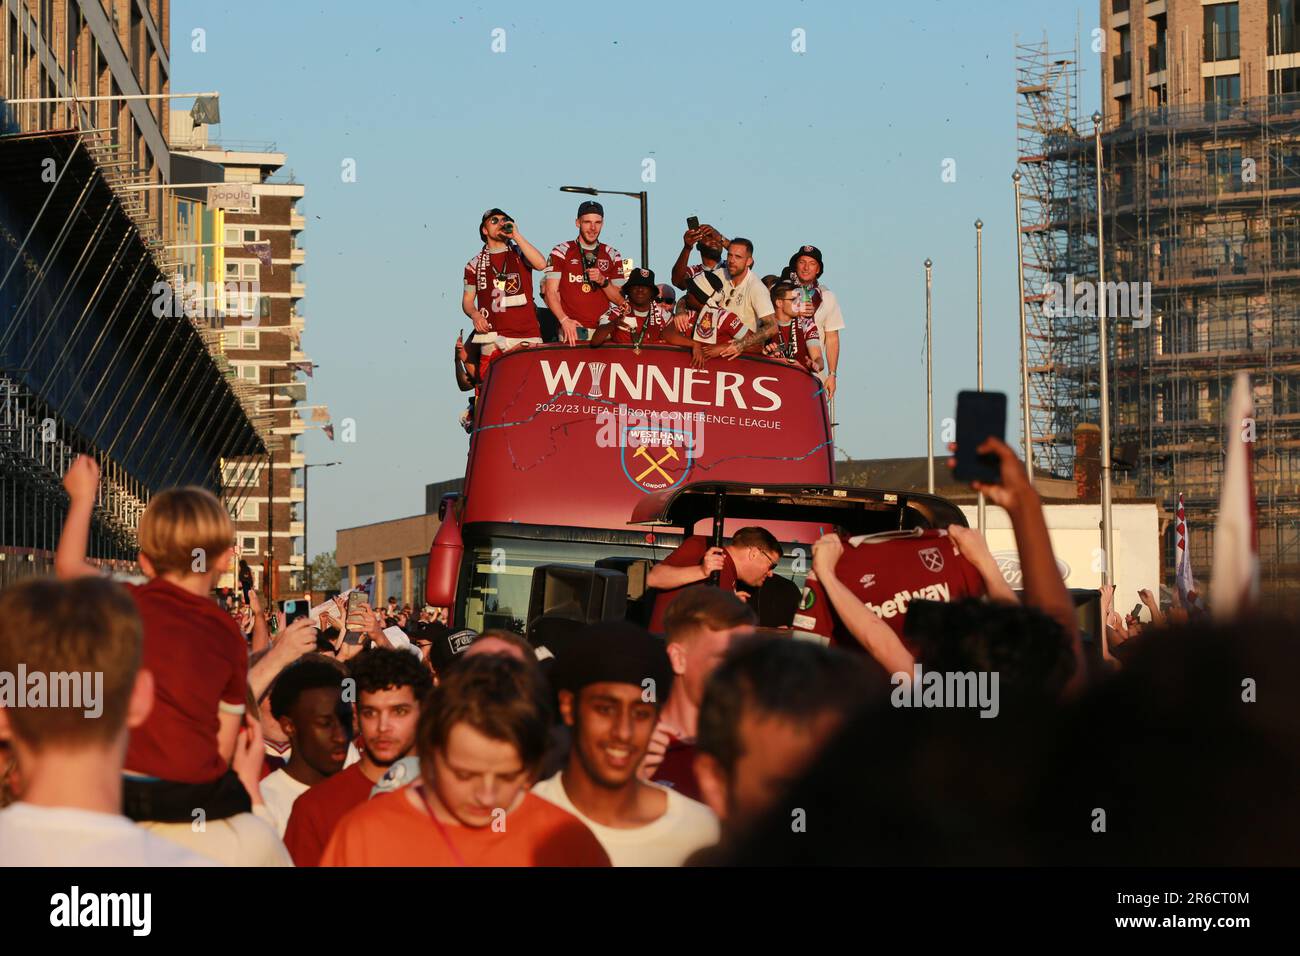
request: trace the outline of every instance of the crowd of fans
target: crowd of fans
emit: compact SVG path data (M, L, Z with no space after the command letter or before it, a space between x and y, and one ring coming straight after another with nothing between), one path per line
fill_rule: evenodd
M827 399L833 401L837 385L840 348L839 335L845 324L836 296L822 283L823 253L813 245L800 246L778 273L759 277L754 270L754 245L748 238L726 238L708 223L687 229L670 277L681 297L643 262L640 268L626 268L619 250L602 242L603 206L594 200L581 203L575 222L577 237L557 244L546 257L523 236L515 220L498 207L484 212L478 229L482 247L465 267L462 308L475 330L467 343L462 332L455 344L455 376L462 391L477 391L492 361L501 353L550 341L595 348L608 344L631 345L638 354L643 345L670 345L691 351L693 366L755 353L804 367L822 378ZM533 273L541 271L542 308L534 301ZM461 422L469 430L473 403ZM692 251L698 252L700 262L690 263Z
M71 504L58 549L55 579L32 579L0 591L0 674L95 674L103 685L93 718L81 700L42 700L39 707L0 695L0 863L15 865L659 866L775 862L1297 862L1300 837L1292 802L1300 776L1293 689L1299 656L1286 626L1266 620L1221 623L1164 612L1144 593L1154 620L1141 628L1105 608L1114 655L1096 653L1100 635L1081 633L1073 600L1058 574L1040 502L1013 451L992 438L979 450L1000 460L1000 482L975 486L1010 515L1023 567L1023 591L1010 591L978 534L961 526L901 536L956 593L931 601L921 589L878 604L868 592L889 576L885 548L831 531L818 541L803 592L776 572L782 547L765 528L743 528L720 549L694 536L652 570L648 629L627 621L545 620L528 639L509 631L454 630L441 609L386 606L377 611L345 594L289 621L241 586L233 614L213 592L235 559L231 519L214 496L195 487L155 495L139 524L141 583L116 584L84 560L99 475L93 459L77 458L64 478ZM952 697L953 676L979 675L980 709ZM1245 828L1240 801L1249 800L1252 827Z

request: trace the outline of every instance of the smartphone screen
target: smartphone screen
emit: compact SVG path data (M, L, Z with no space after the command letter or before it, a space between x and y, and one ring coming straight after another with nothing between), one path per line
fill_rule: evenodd
M1142 602L1138 602L1134 607L1130 615L1135 619L1140 619L1143 606Z
M362 629L362 624L359 612L361 605L366 602L366 593L362 591L354 591L348 594L345 630L350 633L360 633ZM349 643L356 643L356 641L349 641Z
M687 220L688 229L694 230L699 228L700 223L697 216L690 216Z
M288 600L283 603L283 607L286 626L299 618L304 616L310 611L306 601L302 600Z
M1004 439L1007 401L1006 393L998 392L963 391L958 394L956 433L956 463L953 470L953 477L962 481L978 481L989 484L1000 482L1000 467L996 455L978 455L976 449L990 436Z

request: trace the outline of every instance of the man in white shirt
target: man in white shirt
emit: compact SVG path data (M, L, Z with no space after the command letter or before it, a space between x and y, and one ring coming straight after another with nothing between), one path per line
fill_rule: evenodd
M726 260L715 272L723 281L723 288L712 304L737 314L748 330L756 335L754 342L762 342L772 337L775 325L774 310L767 288L753 271L753 242L744 238L734 238L728 243Z
M839 333L845 326L838 300L833 292L820 283L824 268L823 255L817 247L805 244L790 259L789 267L798 281L803 300L797 314L802 317L812 317L815 321L825 357L825 386L828 400L833 400L838 382L837 374L840 349Z
M122 815L122 774L129 729L142 725L154 702L153 675L140 668L144 632L132 599L120 587L104 578L87 577L65 582L44 578L30 579L0 591L0 736L11 740L19 765L22 783L20 801L0 812L0 866L206 866L214 863L141 828ZM33 696L38 677L46 692Z
M673 671L663 642L637 626L621 622L605 622L584 627L566 646L552 674L564 723L573 730L573 742L566 768L533 786L533 792L577 817L594 833L615 866L679 866L693 853L716 842L720 830L714 813L702 804L662 786L641 781L636 771L646 752L662 705L672 689Z
M321 655L310 655L287 667L277 678L270 695L271 710L292 745L288 764L260 781L260 790L280 837L284 836L294 801L310 787L343 769L351 736L350 706L342 701L342 683L347 673L337 662Z

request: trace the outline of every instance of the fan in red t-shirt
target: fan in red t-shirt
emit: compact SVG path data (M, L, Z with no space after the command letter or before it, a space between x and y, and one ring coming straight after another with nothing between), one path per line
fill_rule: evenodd
M691 535L676 549L656 565L647 576L647 586L658 590L653 608L649 629L655 633L663 633L664 617L669 604L688 587L700 585L715 571L719 572L718 586L728 593L736 593L743 599L748 599L748 592L736 592L738 582L757 589L773 573L782 555L781 545L772 534L762 527L750 526L738 530L724 548L710 547L708 539L701 535Z
M350 811L370 798L372 789L389 767L409 754L414 746L422 703L432 688L432 675L419 659L403 650L374 648L362 652L349 665L349 675L356 684L356 716L362 742L360 761L312 786L295 800L284 835L284 842L297 866L316 866L339 821Z
M142 619L144 633L142 667L152 673L156 688L154 705L145 722L130 733L125 769L132 773L175 783L207 784L225 776L243 719L247 696L248 649L236 623L208 596L233 557L234 530L228 513L211 493L199 488L174 488L154 495L139 524L140 565L151 580L142 586L127 586ZM98 486L99 468L92 458L80 455L69 468L63 482L72 500L56 556L56 574L64 579L100 573L84 560Z

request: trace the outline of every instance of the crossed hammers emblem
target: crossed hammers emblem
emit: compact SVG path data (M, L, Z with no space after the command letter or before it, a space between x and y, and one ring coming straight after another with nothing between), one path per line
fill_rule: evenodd
M642 445L635 450L634 457L644 457L650 464L643 472L636 476L635 481L640 482L648 476L652 471L658 471L665 481L671 484L675 480L660 466L666 461L679 459L676 449L671 445L666 447L664 456L656 460L652 458L646 447Z

